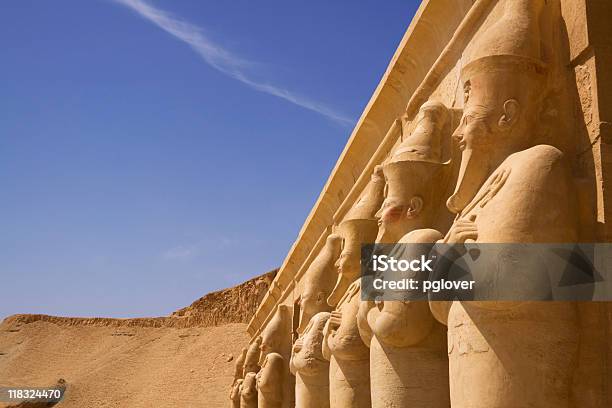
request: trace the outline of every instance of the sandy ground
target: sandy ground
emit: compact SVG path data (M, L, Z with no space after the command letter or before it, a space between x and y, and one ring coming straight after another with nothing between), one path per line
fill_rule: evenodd
M51 387L64 378L67 386L64 400L55 406L61 408L88 408L119 407L124 408L157 407L229 407L229 387L233 379L234 360L247 343L246 324L252 316L277 271L271 271L233 287L207 294L190 305L164 317L127 319L58 317L43 315L16 315L6 318L0 325L0 386L23 387ZM38 408L47 405L10 405L0 402L0 407Z
M67 381L66 399L55 406L62 408L85 408L120 407L124 408L155 407L227 407L229 386L232 380L234 359L248 340L245 323L231 323L215 327L176 328L172 327L123 327L76 325L44 321L25 322L7 320L0 325L0 386L51 386L61 378ZM8 405L0 403L0 408Z

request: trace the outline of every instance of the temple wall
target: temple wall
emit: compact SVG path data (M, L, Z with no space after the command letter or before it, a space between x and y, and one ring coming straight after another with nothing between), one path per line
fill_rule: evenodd
M341 222L365 189L375 166L382 163L402 141L402 121L408 122L408 130L421 104L431 98L440 101L452 110L454 128L458 124L463 106L463 91L459 73L473 52L472 46L483 32L499 19L505 0L424 0L416 14L349 139L347 144L270 288L248 326L248 334L254 338L260 334L272 317L278 305L294 306L300 295L299 287L305 272L324 246L327 238ZM612 0L547 0L553 10L541 24L551 28L542 40L546 44L544 57L554 68L551 86L560 101L557 111L552 113L559 125L556 132L542 141L559 148L570 158L573 176L578 180L582 230L580 238L583 242L612 242L612 185L612 23ZM612 304L603 304L587 323L598 328L597 341L608 346L607 366L612 368L612 348L610 337L612 322ZM457 152L450 145L442 147L445 160L456 158ZM609 374L604 374L601 387L612 380Z
M270 291L261 304L248 329L250 335L254 336L270 317L277 303L292 304L295 297L291 292L300 276L321 247L333 224L341 221L343 216L359 197L374 166L381 163L398 143L399 137L396 121L405 111L413 118L420 104L429 98L435 98L454 108L462 108L462 92L460 88L459 73L464 58L470 54L470 40L498 17L500 1L492 0L469 1L427 0L422 3L347 143L318 199L281 267ZM556 57L567 58L574 72L575 90L572 122L574 138L568 142L576 158L574 162L576 174L588 179L596 179L596 185L586 186L597 210L597 241L612 241L612 231L605 219L612 216L610 206L604 204L612 199L612 187L607 187L610 182L612 133L610 125L612 116L612 74L609 68L612 61L610 42L612 27L606 17L611 15L612 3L604 0L558 0L560 5L559 37L566 35L567 44L557 42L568 49L555 50Z
M272 316L276 304L287 298L295 284L295 277L316 254L311 254L331 231L330 227L357 199L368 180L371 169L387 155L398 136L389 130L395 121L405 110L408 102L422 84L427 75L474 3L491 3L491 0L456 0L450 1L424 0L392 58L386 71L364 110L320 195L283 263L269 293L262 302L258 311L249 324L248 332L253 337Z

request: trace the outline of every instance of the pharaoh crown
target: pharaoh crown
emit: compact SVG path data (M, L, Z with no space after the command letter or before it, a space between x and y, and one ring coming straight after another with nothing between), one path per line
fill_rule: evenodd
M464 83L479 73L512 72L518 74L540 76L546 73L547 68L542 58L543 52L542 38L540 31L540 20L546 6L546 0L513 0L501 3L497 7L504 7L500 18L477 37L474 42L473 50L468 57L468 63L461 69L461 76Z

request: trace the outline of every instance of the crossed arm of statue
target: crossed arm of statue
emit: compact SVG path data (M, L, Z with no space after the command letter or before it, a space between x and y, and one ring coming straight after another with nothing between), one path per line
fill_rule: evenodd
M361 338L365 345L369 347L374 334L373 327L380 312L378 305L381 301L375 301L367 300L360 303L357 316L357 324Z
M289 364L290 372L294 375L296 375L296 371L297 371L294 364L294 356L298 353L300 352L303 347L303 340L300 336L295 342L292 348L292 352Z
M341 311L333 310L329 319L325 325L323 331L323 337L322 353L324 358L329 361L332 355L329 343L332 339L334 333L340 325L342 317Z
M442 243L449 244L462 244L476 241L478 237L478 232L476 224L475 219L471 218L473 219L461 220L461 219L456 221L446 235L442 241Z

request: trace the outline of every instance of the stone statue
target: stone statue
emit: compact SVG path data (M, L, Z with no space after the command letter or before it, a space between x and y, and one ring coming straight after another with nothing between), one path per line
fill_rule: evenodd
M260 340L260 356L259 362L261 366L267 354L273 352L280 354L286 359L288 364L291 352L291 312L289 307L285 305L279 305L273 317L261 333Z
M340 253L342 239L339 235L331 234L327 239L323 248L311 264L305 273L301 281L302 287L300 293L300 321L297 331L300 335L309 323L312 317L317 313L330 311L331 307L327 303L327 299L333 289L336 278L334 265Z
M230 395L231 407L234 408L240 408L240 403L243 379L237 379L232 385Z
M289 361L291 356L292 338L292 332L291 328L292 318L292 312L288 305L279 305L273 317L261 333L260 354L259 362L262 369L267 356L271 353L276 353L282 357L283 365L283 378L287 378L283 383L281 388L282 394L282 407L288 407L293 405L294 399L294 383L290 380ZM271 407L276 405L267 405Z
M373 408L394 407L437 408L450 406L445 327L435 320L425 299L361 301L358 324L363 339L370 348L370 371ZM444 237L439 231L430 228L438 220L445 217L450 220L448 211L439 211L444 202L445 182L450 166L442 162L441 139L450 137L450 113L442 103L428 102L421 107L414 132L403 141L383 167L386 184L386 197L377 216L380 225L378 241L386 243L414 244L407 246L396 246L394 250L410 251L400 257L404 259L417 259L422 255L428 255L432 244ZM427 279L414 275L413 279Z
M551 145L532 145L539 128L542 97L546 93L547 67L542 58L540 24L543 14L549 11L545 0L514 0L500 3L496 7L504 7L501 17L475 39L474 52L461 71L465 100L463 119L453 135L462 152L460 171L456 188L446 205L458 216L444 239L444 243L552 243L577 242L575 196L567 162L562 152ZM451 406L481 408L572 407L570 395L573 370L577 358L578 334L576 304L569 302L455 302L443 307L439 304L431 306L437 318L448 325ZM512 281L512 275L502 274L502 278Z
M323 356L330 361L330 407L335 408L371 407L369 368L369 351L360 337L357 325L357 315L360 299L361 245L375 241L377 230L377 222L374 216L383 199L384 181L381 168L377 166L361 198L347 214L339 226L338 233L343 237L343 248L337 263L338 279L334 289L328 300L329 305L335 307L324 329Z
M451 114L441 102L429 101L422 106L416 119L417 124L412 134L403 140L391 157L382 167L386 184L384 202L376 214L379 225L376 243L398 243L407 233L420 229L431 228L437 217L449 218L448 211L440 209L442 196L445 190L444 185L449 172L449 164L441 161L441 151L442 139L450 135Z
M257 336L249 346L246 353L244 361L243 374L246 378L246 374L251 372L256 373L258 372L260 368L259 364L260 354L261 338Z
M280 408L285 406L284 401L285 401L284 386L287 381L286 362L284 358L279 353L271 352L266 355L261 367L260 371L257 375L258 405L259 408Z
M296 408L324 408L329 407L329 361L325 360L322 353L323 339L323 329L330 316L329 312L321 312L313 316L304 332L293 345L293 350L290 362L290 370L296 377Z
M245 376L240 389L240 408L258 408L258 394L256 384L256 373L252 372L248 372Z
M236 359L234 369L234 376L232 384L230 388L230 399L232 402L232 407L239 407L240 403L240 388L242 381L244 377L244 363L246 358L247 348L243 348L239 357Z
M244 377L244 364L246 359L247 349L248 348L243 348L241 351L240 356L236 359L234 367L234 380L243 379Z
M370 181L364 193L347 214L335 233L342 238L341 253L336 263L337 279L335 287L326 302L331 306L336 307L348 288L361 274L361 245L374 242L378 229L375 214L383 199L383 192L385 184L381 166L376 166Z

